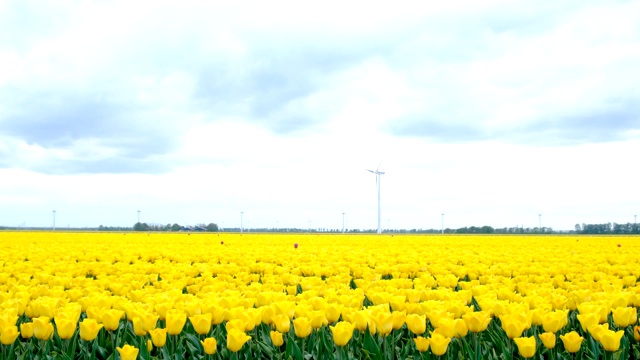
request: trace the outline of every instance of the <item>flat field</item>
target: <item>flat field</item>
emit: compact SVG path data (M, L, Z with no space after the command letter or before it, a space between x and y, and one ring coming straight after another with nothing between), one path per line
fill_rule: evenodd
M349 359L461 358L598 358L610 356L624 359L640 355L637 310L640 305L640 237L429 235L360 235L274 234L1 232L0 237L0 334L2 358L40 358L47 356L69 358L240 358Z

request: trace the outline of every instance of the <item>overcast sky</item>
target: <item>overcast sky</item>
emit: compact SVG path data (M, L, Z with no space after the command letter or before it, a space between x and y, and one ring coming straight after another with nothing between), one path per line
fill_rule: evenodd
M633 222L640 209L640 1L443 1L389 2L351 1L291 2L49 1L0 0L0 226L51 226L54 208L57 227L133 226L139 213L143 222L192 224L214 222L224 227L240 227L240 211L246 227L342 228L343 214L347 228L373 229L377 220L376 179L364 169L381 169L382 228L440 228L444 213L444 226L537 227L540 213L543 226L571 230L576 223Z

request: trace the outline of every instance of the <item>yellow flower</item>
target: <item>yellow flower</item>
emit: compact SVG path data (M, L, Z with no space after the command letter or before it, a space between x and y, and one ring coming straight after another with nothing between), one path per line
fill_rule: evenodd
M635 324L637 321L637 309L634 307L618 307L613 310L613 319L615 324L620 328Z
M618 350L620 346L621 337L625 334L623 330L617 331L615 332L611 330L604 330L600 336L600 341L606 351L614 352Z
M505 315L500 318L501 322L501 327L505 332L508 338L513 339L520 337L525 329L527 324L520 319L520 318L516 316L511 316Z
M546 332L550 332L555 333L567 325L568 321L568 314L566 311L562 311L558 310L558 311L546 313L542 318L542 322L543 328Z
M172 309L167 311L166 316L166 325L167 333L171 335L177 335L181 333L184 326L186 322L187 316L184 311Z
M584 338L575 331L572 331L564 335L560 335L560 339L561 339L566 350L571 353L575 353L579 351Z
M416 335L422 335L426 330L426 315L411 314L406 316L406 323L409 330Z
M596 341L601 342L601 337L603 333L604 332L609 330L608 325L608 323L604 324L600 324L591 326L588 329L588 331Z
M215 338L211 337L208 337L203 340L201 340L201 343L204 349L204 352L209 355L213 355L216 352L217 348L217 342Z
M54 330L53 325L50 321L50 317L42 316L33 319L34 333L35 337L40 340L49 340L53 336Z
M633 331L634 337L636 341L640 341L640 325L636 326L634 326Z
M354 328L355 328L353 324L349 322L341 321L334 326L330 326L333 338L334 343L338 346L345 346L350 340L353 334Z
M91 319L85 318L80 324L80 336L83 340L88 341L92 341L97 337L98 333L103 326L102 324L98 324L95 319Z
M287 333L290 329L290 321L289 317L285 314L281 314L274 316L273 321L277 331L283 333Z
M430 345L429 339L419 336L417 336L414 340L415 345L418 351L422 352L426 352L429 348L429 343Z
M391 313L387 312L380 312L375 315L374 320L376 324L376 329L379 335L385 336L389 334L393 329L393 317Z
M116 348L120 356L120 360L136 360L139 352L139 349L133 346L126 344L121 348L119 347Z
M272 343L275 347L279 347L284 343L283 334L283 333L276 331L270 331L270 336Z
M432 333L429 339L429 343L431 348L432 353L437 356L443 355L446 351L449 343L450 343L451 339L443 336L437 333Z
M144 322L139 316L135 316L132 320L133 327L134 333L137 336L144 336L148 333L147 332Z
M189 317L189 320L197 334L202 335L206 335L210 331L212 319L212 314L208 313L209 314L200 314Z
M31 338L34 334L34 326L33 322L28 322L30 323L21 323L20 325L20 329L21 337L27 339Z
M342 308L342 306L338 304L329 304L325 309L325 315L327 319L328 323L334 323L338 321L340 317Z
M454 324L455 332L457 333L453 336L458 338L465 337L468 333L468 329L466 323L463 319L455 319Z
M581 325L583 331L587 331L590 326L597 325L599 322L599 315L594 313L586 313L584 314L579 314L578 313L577 318Z
M520 355L525 358L529 358L533 357L536 351L536 340L534 336L529 337L521 337L513 339L516 344L518 348Z
M118 329L120 321L124 314L124 311L115 309L109 309L101 313L100 319L106 331L114 331Z
M293 321L295 333L297 337L301 338L305 338L309 336L311 334L312 328L310 320L304 317L299 317L301 318L297 318Z
M153 343L155 347L160 348L166 345L167 333L166 329L157 328L149 331L150 336Z
M539 337L543 344L546 348L551 349L555 348L556 344L556 335L550 332L547 332L539 334Z
M488 326L491 321L490 313L483 311L478 312L473 312L463 315L463 319L466 323L468 330L474 333L478 333L484 331Z
M159 316L153 313L144 311L146 312L144 312L139 313L140 320L141 319L144 330L148 332L148 331L156 328L158 319L159 319Z
M447 318L443 318L438 322L438 326L435 330L437 333L445 337L451 338L457 335L456 329L455 327L456 323L454 319Z
M147 351L150 352L152 351L153 347L153 345L152 340L147 340L146 344L147 346Z
M10 325L12 326L7 326L1 329L0 330L0 343L7 346L13 344L17 338L20 334L18 331L18 327L14 325Z
M392 312L393 320L393 329L396 330L400 329L405 324L406 320L406 312L404 311L394 311Z
M55 321L58 335L61 339L67 340L72 337L76 330L76 322L72 320L65 318L55 318L54 321Z
M244 331L234 328L233 328L228 331L227 336L227 347L230 351L234 352L238 352L242 348L245 343L251 339L251 337L247 335Z

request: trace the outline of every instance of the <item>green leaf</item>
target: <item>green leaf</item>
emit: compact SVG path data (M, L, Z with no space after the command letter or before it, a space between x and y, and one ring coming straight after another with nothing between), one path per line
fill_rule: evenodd
M285 358L289 358L290 357L295 360L303 360L302 354L300 349L291 333L289 333L287 339L286 343Z
M366 350L369 355L375 360L382 360L382 352L379 346L367 328L364 333L363 350Z

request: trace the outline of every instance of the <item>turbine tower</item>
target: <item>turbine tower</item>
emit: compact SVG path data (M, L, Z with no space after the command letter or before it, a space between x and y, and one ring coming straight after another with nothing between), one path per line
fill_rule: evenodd
M379 171L379 165L378 167L375 171L367 169L366 170L376 175L377 194L378 204L378 208L377 229L377 233L380 234L381 232L381 212L380 191L380 175L384 175L386 173Z

